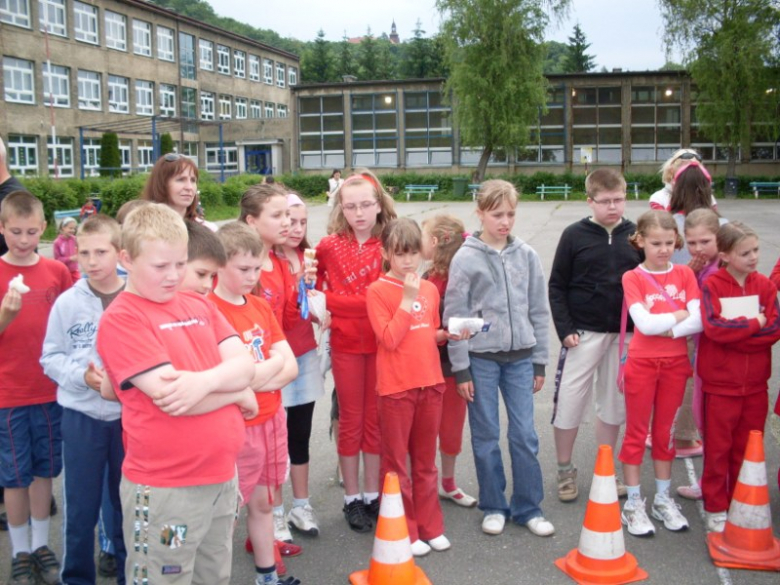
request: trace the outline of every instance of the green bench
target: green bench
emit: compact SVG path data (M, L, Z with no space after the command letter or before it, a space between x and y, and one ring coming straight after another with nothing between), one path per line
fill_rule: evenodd
M552 186L542 184L542 185L537 186L536 194L540 196L543 201L546 195L563 195L564 199L568 200L568 196L571 191L571 186L568 185Z
M438 185L406 185L405 190L406 198L407 202L410 201L410 196L414 194L427 194L428 198L428 201L431 201L433 196L439 189Z
M479 190L481 186L481 184L469 184L468 186L468 190L469 190L472 196L472 201L475 201Z
M639 183L637 182L630 182L632 183L627 183L627 194L633 192L635 199L638 200L639 198Z
M55 226L59 229L61 221L68 217L73 217L78 220L80 216L81 211L80 207L75 209L67 210L55 210L54 213Z
M751 182L750 186L754 193L754 197L757 199L760 193L766 192L767 193L776 193L780 198L780 182Z

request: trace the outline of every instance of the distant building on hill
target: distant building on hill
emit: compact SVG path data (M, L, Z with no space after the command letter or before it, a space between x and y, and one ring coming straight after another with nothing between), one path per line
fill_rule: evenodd
M398 44L401 42L397 30L396 24L394 19L391 26L391 32L389 36L384 33L378 37L386 37L389 42L393 44ZM346 40L352 44L361 44L366 37L365 35L363 36L355 37L351 37Z

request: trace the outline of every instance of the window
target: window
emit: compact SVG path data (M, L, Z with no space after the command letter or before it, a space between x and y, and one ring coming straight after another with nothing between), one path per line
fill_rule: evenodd
M74 16L74 35L77 40L97 45L99 41L98 14L98 8L94 6L75 0L73 4Z
M287 118L288 114L288 110L286 105L282 104L278 104L276 110L277 108L277 117L280 118Z
M138 168L143 171L147 171L151 169L154 164L153 155L153 146L150 141L142 140L138 140L137 146Z
M104 13L105 23L106 47L126 51L127 46L126 35L126 16L106 10Z
M617 164L622 162L622 88L618 86L606 87L574 87L571 92L572 118L573 158L575 162L583 162L587 154L590 154L590 162L610 163Z
M264 83L271 85L273 84L273 61L269 59L263 59L263 77Z
M174 55L175 51L174 42L174 30L161 26L157 26L157 55L158 59L166 61L174 61Z
M108 94L109 112L122 113L129 113L129 79L125 77L110 75L108 77Z
M232 117L232 106L231 97L227 95L219 95L219 118L222 120L230 120Z
M244 51L234 50L234 75L239 78L246 78L246 54Z
M196 79L195 58L195 36L184 33L179 33L179 51L180 73L181 77L188 79Z
M3 64L4 90L5 101L9 102L31 104L35 104L34 75L33 62L31 61L9 57L3 57Z
M259 57L254 55L249 55L249 80L260 82L260 61Z
M199 38L199 61L201 70L213 71L214 67L213 58L213 42Z
M217 45L218 63L217 69L220 74L230 75L230 50L228 47L221 45Z
M397 94L393 93L352 95L352 154L353 166L398 166L398 135Z
M135 85L136 111L136 115L154 115L154 83L150 81L140 80L136 80Z
M300 140L299 147L301 168L307 169L332 168L344 168L345 162L344 108L342 95L300 98L298 110L300 130Z
M152 26L150 23L133 19L133 35L134 53L143 56L152 57Z
M197 119L197 97L195 89L191 88L181 87L181 97L182 117L188 119Z
M57 137L55 145L52 145L52 140L50 135L47 141L47 148L48 170L50 176L69 177L74 177L73 139L69 138Z
M201 92L201 97L200 101L201 105L201 120L215 120L215 98L214 93L206 92Z
M518 151L516 157L518 163L561 163L565 161L565 145L566 129L564 121L564 111L566 95L566 90L563 85L549 88L547 99L547 113L539 116L537 123L530 128L529 142L526 148Z
M273 118L275 115L275 106L273 103L267 102L265 104L265 117L268 118Z
M47 63L42 64L43 78L43 103L47 106L52 105L56 107L70 107L70 98L69 69L65 67L52 65L50 72Z
M235 109L236 119L247 119L247 99L243 98L235 97Z
M93 138L87 138L83 140L82 153L82 164L86 175L91 176L97 176L99 171L100 149L100 140Z
M253 119L258 119L262 117L262 103L258 100L251 100L249 108L249 117Z
M159 89L159 98L160 116L165 117L176 117L176 86L167 84L160 84Z
M39 24L42 31L48 30L49 34L65 37L67 36L67 26L65 6L65 0L39 0Z
M221 151L218 143L206 143L206 169L211 172L220 171L224 165L225 172L238 172L238 150L235 144L225 143Z
M78 101L80 109L91 110L102 110L101 95L101 83L100 74L96 72L79 70L77 74L78 80Z
M297 85L297 76L298 72L296 67L290 67L288 70L288 82L289 86L292 86Z
M29 0L0 0L0 22L6 23L21 27L30 28L30 9Z
M276 79L277 77L276 85L281 88L285 88L285 65L282 63L276 63Z
M119 140L119 146L121 161L121 167L123 174L128 173L131 169L131 160L132 142L129 140Z
M37 142L36 136L9 135L7 147L8 165L9 170L14 171L19 174L26 175L38 175Z
M631 86L631 162L654 161L662 161L670 157L681 146L681 88L677 86ZM695 133L692 120L692 140Z

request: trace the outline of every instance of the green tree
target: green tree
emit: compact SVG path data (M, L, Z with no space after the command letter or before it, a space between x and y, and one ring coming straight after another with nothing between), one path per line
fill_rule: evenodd
M563 66L563 73L585 73L591 71L595 66L594 57L586 53L591 44L586 42L586 37L578 23L574 28L572 36L568 37L569 42L567 46Z
M378 55L377 42L372 35L371 28L368 27L366 36L363 39L359 47L359 57L358 57L360 77L361 80L374 80L378 79Z
M301 64L302 79L306 82L325 82L331 80L331 60L329 43L325 39L325 32L321 29L317 32L317 37L313 44L309 44L302 57Z
M475 182L481 181L491 154L497 150L511 152L526 145L529 138L529 127L536 124L540 109L545 110L547 82L542 69L545 53L543 38L549 20L548 9L555 15L562 15L570 0L437 0L436 4L444 19L442 28L450 71L445 87L445 95L453 95L453 109L463 146L483 148L474 177Z
M421 22L418 18L413 32L414 36L406 45L405 57L403 65L403 73L406 78L421 79L428 77L431 66L431 42L423 36L425 32L422 28Z
M174 152L174 142L171 134L166 132L160 136L160 156L168 153Z
M740 147L743 160L749 157L751 143L759 138L777 139L780 127L780 70L777 66L780 16L776 1L768 0L659 0L665 25L666 39L669 45L678 47L683 54L697 92L695 116L700 125L702 134L728 150L727 176L735 176L737 158Z
M559 74L564 72L564 62L566 58L568 46L564 43L553 41L547 41L545 44L547 51L543 68L544 74Z
M386 80L397 79L396 70L396 65L397 59L393 53L394 46L387 38L376 40L377 54L377 79Z
M99 172L100 176L108 176L112 177L121 175L121 155L119 145L118 134L111 132L105 132L101 138L99 164Z
M349 40L345 32L341 42L339 44L339 52L337 66L338 70L337 77L340 78L345 75L355 75L357 71L354 54L353 47Z

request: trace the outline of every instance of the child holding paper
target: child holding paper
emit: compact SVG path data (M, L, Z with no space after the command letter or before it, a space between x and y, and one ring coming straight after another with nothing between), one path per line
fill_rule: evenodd
M768 380L771 374L771 347L780 337L780 315L775 284L757 271L759 250L758 237L752 229L739 222L731 222L718 230L717 243L722 267L703 284L701 309L704 333L699 342L697 373L702 377L704 400L704 461L702 488L708 530L721 532L724 528L729 505L743 461L750 430L763 430L768 410Z

